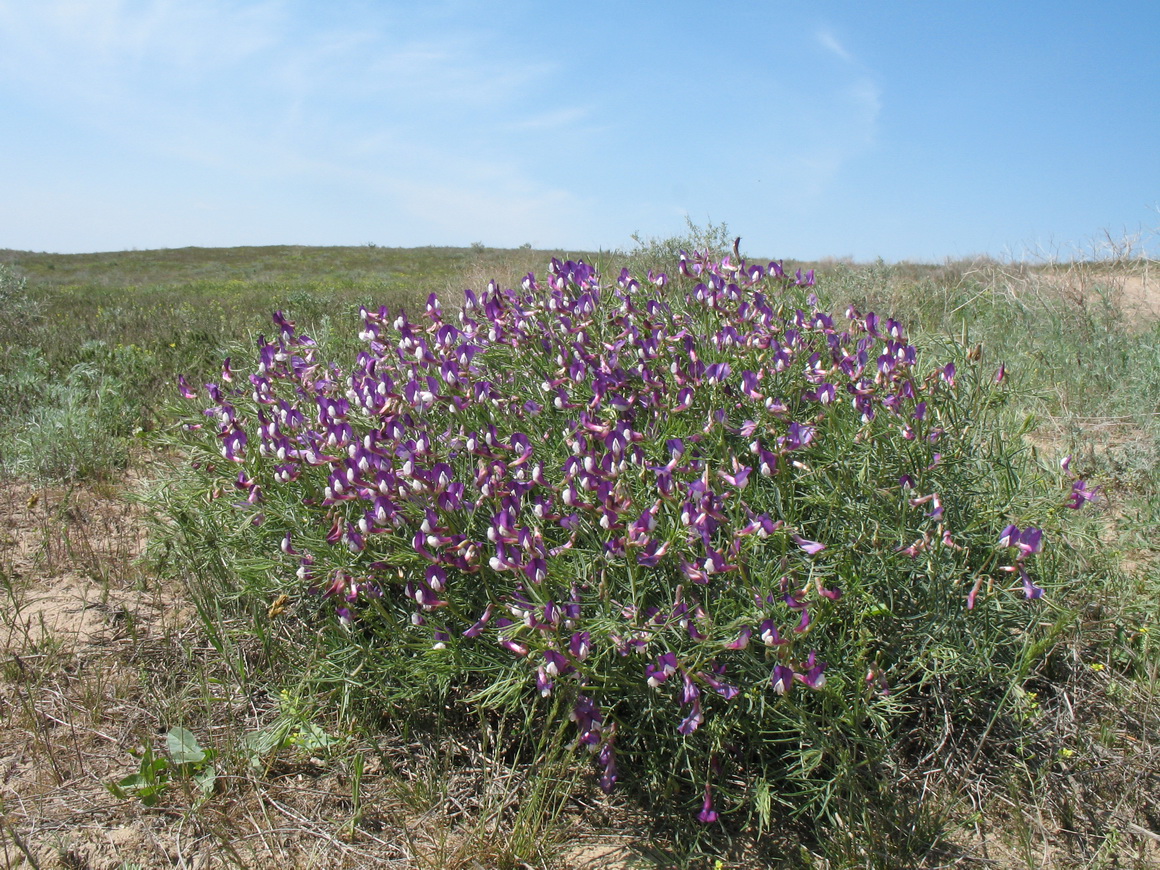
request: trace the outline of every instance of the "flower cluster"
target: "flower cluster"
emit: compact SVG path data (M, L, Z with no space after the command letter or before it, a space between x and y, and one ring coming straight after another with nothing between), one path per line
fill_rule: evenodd
M824 626L867 581L858 575L858 555L869 544L813 495L833 471L835 446L858 458L866 490L897 516L890 551L904 564L937 555L968 571L967 518L939 483L943 469L969 448L949 411L961 375L952 362L925 372L901 322L850 308L837 318L819 309L812 273L787 275L782 265L682 254L675 277L651 272L641 281L625 270L609 285L586 262L553 260L543 280L529 273L517 290L492 284L449 314L433 294L420 314L362 309L359 353L349 368L339 368L281 312L246 376L223 365L221 383L205 385L211 427L190 430L213 438L238 496L231 504L277 540L302 584L330 602L343 624L370 626L386 643L409 644L433 657L480 644L499 650L540 697L565 693L576 743L593 754L606 790L619 779L618 742L631 738L629 697L670 709L673 732L690 739L714 713L728 716L741 695L773 704L795 692L820 692L828 684ZM1039 529L1008 526L985 562L1012 546L1027 598L1042 596L1023 565L1042 546ZM863 690L886 695L888 665L875 664ZM717 820L706 780L700 819ZM1091 496L1078 480L1074 506ZM975 607L978 582L964 604ZM199 396L182 380L182 396Z

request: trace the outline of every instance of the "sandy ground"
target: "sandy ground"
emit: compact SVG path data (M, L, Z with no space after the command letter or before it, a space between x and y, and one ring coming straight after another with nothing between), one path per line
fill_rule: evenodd
M1122 303L1124 310L1130 318L1138 322L1150 324L1160 319L1160 274L1152 276L1135 276L1125 279Z
M130 813L103 786L134 771L133 746L156 725L142 706L139 664L154 642L190 615L171 596L147 587L133 565L146 540L138 511L108 491L40 489L12 482L0 486L0 568L4 576L5 610L0 630L3 671L0 693L0 794L5 820L0 847L7 866L33 866L120 867L137 856L168 854L172 845L164 818Z

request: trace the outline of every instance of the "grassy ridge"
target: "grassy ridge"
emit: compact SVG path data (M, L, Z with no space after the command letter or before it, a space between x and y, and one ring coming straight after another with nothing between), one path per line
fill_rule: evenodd
M374 284L427 283L453 280L472 267L509 264L513 253L497 249L436 247L412 248L389 248L369 245L338 247L276 246L225 248L191 248L83 254L49 254L0 250L0 260L16 267L38 286L53 287L77 286L117 288L186 285L218 281L239 281L266 285L309 286L323 281L338 286ZM544 252L526 252L529 262L539 263Z

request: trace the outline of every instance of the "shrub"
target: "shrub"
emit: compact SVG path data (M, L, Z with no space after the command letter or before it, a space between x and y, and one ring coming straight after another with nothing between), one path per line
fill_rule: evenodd
M41 316L41 303L29 293L26 277L18 274L10 265L0 263L0 334L7 338L7 333L13 333L27 328L29 324Z
M702 227L685 215L685 231L679 235L668 237L651 237L636 233L632 233L633 247L623 256L633 271L643 272L649 269L668 269L685 251L692 250L700 252L702 256L718 260L727 255L732 248L735 240L730 234L726 223L713 224L710 220Z
M1039 628L1061 585L1057 539L1062 509L1091 499L1091 489L1029 462L1018 437L997 424L1006 395L1003 375L953 346L932 366L896 320L850 309L837 317L821 310L812 274L787 276L779 263L734 262L680 252L677 272L605 281L585 262L553 260L544 281L529 273L518 291L490 285L452 317L432 294L421 316L362 309L361 350L343 365L278 312L274 338L258 337L256 359L201 391L180 383L185 398L210 403L183 431L191 462L184 478L168 490L172 543L220 578L207 597L244 602L261 622L264 602L282 594L300 602L301 635L319 632L333 684L389 711L519 710L546 735L590 754L602 787L625 784L658 812L770 825L790 815L824 820L846 794L872 780L889 749L904 737L933 752L939 734L922 729L931 720L987 727L1046 645Z
M41 349L15 348L0 361L0 406L0 471L40 480L74 480L109 477L127 465L132 436L145 415L141 395L131 387L133 374L156 366L153 355L133 345L110 348L104 342L90 341L73 350L76 361L65 373L54 372Z

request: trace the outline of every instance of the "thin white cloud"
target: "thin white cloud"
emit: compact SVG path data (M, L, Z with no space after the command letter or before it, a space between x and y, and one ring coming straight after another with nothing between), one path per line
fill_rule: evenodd
M393 47L389 45L391 38L384 33L378 58L365 69L366 87L427 102L435 101L479 109L504 105L523 95L531 85L551 73L553 66L539 59L514 60L509 57L494 57L479 39L470 35L448 35L435 42L428 40L407 41Z
M282 29L281 2L240 5L219 2L177 3L167 0L128 3L123 0L40 0L36 3L23 3L18 0L0 0L0 43L4 48L3 75L59 85L68 73L80 73L78 85L84 85L92 76L128 79L143 73L166 76L179 72L201 74L251 57L275 44Z
M506 227L507 242L565 237L591 203L529 173L520 156L529 131L551 133L581 122L587 109L566 106L546 112L533 104L543 99L538 89L555 68L540 55L517 57L496 50L486 32L445 30L437 40L383 14L355 23L337 16L323 28L313 27L284 2L247 3L213 0L192 4L170 0L0 0L0 106L9 92L70 124L123 143L127 152L172 169L175 180L209 172L215 179L234 178L250 187L273 182L309 189L321 208L333 209L345 197L378 198L399 226L428 228L432 239L478 236L480 227ZM548 216L569 214L568 223Z
M523 130L555 130L573 126L585 120L590 114L590 109L579 107L567 107L542 113L513 122L509 125L512 129Z
M848 63L854 62L854 57L841 43L833 33L824 29L818 31L816 35L816 39L821 46L829 52L840 59Z
M823 28L816 32L816 41L829 55L841 61L841 65L830 69L830 86L819 86L820 91L810 98L805 134L800 141L803 146L783 162L782 171L795 179L797 192L807 198L820 195L836 183L845 167L875 144L882 107L883 93L875 78L831 31Z
M435 237L452 238L470 237L495 246L515 246L528 242L534 245L561 243L570 238L577 238L579 229L575 216L589 210L572 192L556 189L520 189L522 184L452 185L435 182L426 184L396 181L399 201L409 213L426 223Z
M295 19L284 2L244 3L209 0L195 4L161 0L39 0L34 4L0 0L0 83L42 100L47 107L60 103L74 116L88 108L123 108L127 113L152 110L151 102L181 103L214 90L222 107L257 102L260 117L279 106L301 107L304 101L387 102L392 108L426 112L438 108L475 113L509 107L553 71L552 65L537 57L515 58L492 51L486 36L467 31L442 33L438 40L406 33L406 27L381 14L373 20L342 20L319 31Z

